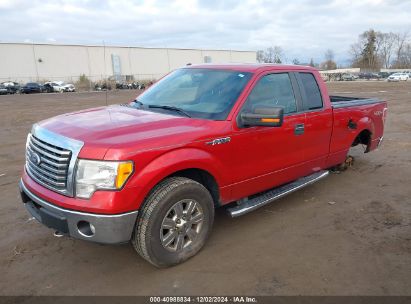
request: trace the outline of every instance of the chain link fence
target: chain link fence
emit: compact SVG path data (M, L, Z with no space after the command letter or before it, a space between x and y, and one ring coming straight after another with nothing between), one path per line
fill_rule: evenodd
M0 78L0 84L7 86L12 86L21 87L29 83L37 83L43 85L47 83L57 84L61 86L69 84L73 84L76 92L85 92L106 90L133 89L143 89L151 84L164 75L160 74L145 74L125 75L121 75L105 77L104 75L83 75L85 74L77 76L69 76L37 77L16 77Z

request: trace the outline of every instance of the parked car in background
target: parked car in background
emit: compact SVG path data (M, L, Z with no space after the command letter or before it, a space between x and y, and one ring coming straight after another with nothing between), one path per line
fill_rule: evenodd
M359 76L360 80L361 79L369 80L374 79L378 80L382 77L378 74L376 73L372 73L368 72L366 73L360 73Z
M52 93L54 92L54 88L52 84L49 82L48 82L44 84L43 87L43 91L47 93Z
M20 87L19 83L15 82L3 82L2 84L7 90L7 94L14 94L20 91Z
M65 84L63 85L62 85L64 93L65 92L75 92L76 90L74 85L72 84Z
M9 94L7 88L2 84L0 84L0 95L5 95Z
M348 73L344 74L343 74L340 79L342 81L353 81L357 78L352 74Z
M112 88L110 84L109 83L105 84L107 83L97 84L99 83L95 84L94 89L97 91L104 91L111 90Z
M378 75L379 75L381 79L385 79L389 77L391 74L392 73L386 72L379 72Z
M387 81L391 82L406 81L409 79L409 75L406 73L395 73L391 75L387 78Z
M64 82L60 81L56 81L54 82L47 82L43 85L47 85L48 89L51 86L53 88L53 92L57 92L60 93L64 92Z
M117 82L116 85L116 89L130 89L130 86L126 83L121 83Z
M320 75L323 81L326 82L330 81L330 77L329 74L325 74L321 73Z
M145 87L144 83L140 83L136 82L128 83L117 82L116 85L116 89L145 89Z
M24 94L37 93L41 93L45 91L44 86L38 83L31 82L29 83L28 83L21 88L20 92Z

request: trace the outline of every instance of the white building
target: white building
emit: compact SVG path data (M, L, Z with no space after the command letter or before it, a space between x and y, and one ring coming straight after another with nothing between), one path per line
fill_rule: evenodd
M104 79L110 77L128 76L129 80L131 75L135 80L144 79L156 79L172 70L190 63L195 64L207 62L218 63L256 63L256 51L216 50L159 48L108 46L39 44L17 43L0 43L0 82L8 80L21 82L53 80L75 81L83 74L93 81Z

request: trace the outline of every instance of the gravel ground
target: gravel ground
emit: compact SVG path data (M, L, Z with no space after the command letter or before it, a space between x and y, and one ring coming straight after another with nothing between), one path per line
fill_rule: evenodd
M137 255L129 245L105 246L67 238L55 238L51 230L30 219L20 200L17 185L24 161L24 150L26 135L34 122L62 113L106 104L105 92L0 96L0 194L0 295L217 295L411 295L411 81L404 83L370 82L327 83L330 93L337 95L379 97L388 100L389 110L384 143L379 150L369 154L362 154L360 148L351 152L357 158L354 166L344 173L334 174L319 182L243 217L232 219L221 209L217 210L215 224L211 237L203 250L194 258L179 266L161 270L154 268ZM136 91L108 92L107 104L129 101L136 95Z

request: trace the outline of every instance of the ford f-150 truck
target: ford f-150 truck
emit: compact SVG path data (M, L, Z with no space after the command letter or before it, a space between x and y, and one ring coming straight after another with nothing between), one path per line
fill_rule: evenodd
M232 65L206 65L183 67L170 73L129 103L91 109L62 115L36 123L28 136L26 146L26 161L20 185L22 199L30 214L40 222L64 235L80 239L109 244L131 242L138 253L146 260L158 267L165 267L181 263L194 255L203 247L212 228L215 208L224 206L232 217L236 217L251 211L287 194L319 180L327 175L330 169L345 162L350 147L360 144L366 146L365 153L376 149L382 141L387 102L374 99L329 96L325 85L318 71L310 67L279 65L244 64Z

